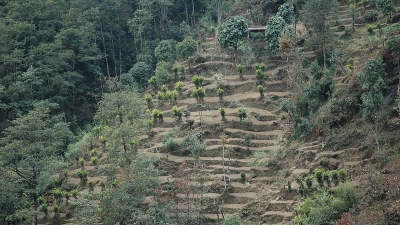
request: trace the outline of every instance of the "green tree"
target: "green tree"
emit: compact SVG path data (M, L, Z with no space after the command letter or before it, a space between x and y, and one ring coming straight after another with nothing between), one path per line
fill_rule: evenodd
M293 23L295 18L294 17L294 5L289 2L285 2L287 3L282 4L278 9L276 16L278 16L284 19L285 23L288 24L288 25Z
M218 41L220 44L222 48L233 47L235 51L236 52L239 46L239 42L245 38L246 36L247 38L248 30L248 23L244 17L240 16L236 16L234 17L233 17L223 24L218 28Z
M322 52L324 65L324 69L326 69L326 53L327 45L333 41L334 35L330 28L329 24L327 24L327 16L339 6L337 0L307 0L304 6L303 20L308 30L312 30L310 36L307 40L307 44L310 46L315 46L319 47L320 51Z
M144 62L138 62L133 65L133 66L129 71L128 73L122 74L120 79L123 84L127 84L128 85L133 86L136 82L142 90L146 87L145 86L150 78L152 74L151 67Z
M158 85L162 85L167 83L169 79L170 74L169 71L170 67L170 63L163 61L161 61L157 63L155 71L155 75L157 82Z
M389 17L389 19L392 19L393 14L396 12L396 6L398 2L398 0L377 0L376 3L380 11L385 15Z
M34 105L34 109L27 114L12 121L12 125L5 130L1 139L0 154L0 162L2 167L11 173L11 175L19 178L14 184L24 186L23 194L27 196L33 204L32 210L37 211L39 206L38 199L40 192L52 182L51 177L55 175L67 166L62 161L67 145L72 140L72 135L66 123L62 121L62 115L54 116L50 115L52 109L56 109L57 105L46 102L39 102ZM36 213L34 219L34 223L38 224ZM55 166L60 168L55 169Z
M145 111L142 100L136 92L128 91L123 91L110 94L105 94L103 99L98 104L98 110L94 117L104 128L101 133L107 140L109 152L108 153L108 158L112 161L124 167L130 165L135 157L137 150L137 143L138 137L141 133L144 126L145 128Z
M241 222L239 217L235 214L233 215L232 215L224 220L224 221L222 225L242 225L242 222Z
M158 62L163 61L170 62L168 63L173 63L176 57L175 56L175 51L176 41L171 39L167 40L162 40L155 49L154 54L155 52L155 56Z
M177 43L175 49L176 49L176 53L179 58L188 58L188 57L193 55L197 50L197 42L193 37L189 36L188 36L181 42Z
M267 44L266 48L267 52L271 54L275 54L279 48L279 41L282 34L286 32L292 36L294 35L293 29L285 21L282 17L276 15L271 17L270 17L267 24L265 34L265 38L267 42Z
M371 115L380 110L380 107L383 101L383 89L385 84L383 79L386 75L385 69L385 65L380 55L370 59L364 66L360 73L358 73L356 81L361 85L363 92L361 96L362 104L362 108L361 112L364 119L370 119Z

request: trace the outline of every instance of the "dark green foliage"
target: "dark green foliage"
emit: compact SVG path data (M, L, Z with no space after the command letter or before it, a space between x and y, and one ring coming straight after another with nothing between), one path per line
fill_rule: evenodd
M219 95L220 100L224 100L223 99L224 90L220 88L218 88L217 91L218 97Z
M250 133L246 133L244 137L244 142L247 148L248 151L251 143L251 134Z
M225 108L219 108L220 116L221 114L222 119L225 119Z
M190 156L195 157L193 158L197 159L201 156L202 156L206 148L206 147L205 143L201 142L197 136L191 132L189 132L184 138L182 142L182 148L183 148L190 153Z
M232 215L224 220L224 221L222 225L242 225L242 222L241 222L239 217L235 214L233 215Z
M344 170L342 169L341 168L338 172L338 176L340 181L343 183L346 181L346 174Z
M247 119L247 109L243 107L240 107L237 111L237 115L240 119L240 121L243 121L246 117Z
M336 187L339 183L338 171L336 170L335 170L331 171L332 184L333 183Z
M323 184L323 175L324 171L320 169L315 169L314 172L314 178L316 178L318 183L320 187L321 187L325 186Z
M163 61L159 61L156 66L155 73L156 81L157 85L161 85L166 84L168 83L170 74L169 71L170 67L170 63Z
M267 52L271 54L275 54L279 48L279 40L283 32L293 35L293 31L292 27L287 24L283 18L277 15L270 17L268 21L265 33L265 38L267 42L267 44L266 48Z
M302 201L296 206L296 210L297 214L292 221L296 224L307 224L312 225L331 224L335 224L336 216L337 212L332 204L334 200L332 196L325 192L317 193L307 198Z
M371 115L375 112L379 110L381 105L383 101L383 90L385 85L383 77L386 77L385 65L381 57L377 56L368 61L364 66L361 72L357 74L357 78L356 80L360 85L362 87L363 93L361 96L362 103L362 107L361 112L364 119L370 119Z
M181 120L181 118L183 114L182 110L177 107L178 106L173 106L172 109L172 114L175 116L177 120Z
M256 72L256 79L259 81L263 80L265 76L264 73L261 69L257 69Z
M293 4L287 2L283 4L278 8L278 11L276 15L284 19L285 23L288 24L292 24L294 21L294 8Z
M192 91L191 96L195 98L196 98L197 101L201 101L204 100L205 94L205 89L201 87L199 88L197 88Z
M360 198L359 197L357 193L355 188L349 183L344 183L332 189L332 191L336 197L340 200L340 204L338 200L337 203L339 204L335 205L339 207L336 209L339 211L349 211L349 209L358 204Z
M241 178L241 182L244 183L246 180L246 173L242 172L240 174Z
M192 55L197 51L197 41L190 36L187 36L183 41L176 44L176 53L179 58L187 58Z
M202 84L204 80L204 77L200 75L194 75L192 78L192 83L195 84L195 87L198 88L202 87Z
M312 188L313 180L314 177L311 175L307 175L309 176L306 176L304 180L305 180L306 185L309 190Z
M390 18L392 18L393 15L396 11L396 6L398 2L398 0L376 0L376 3L378 8L382 13Z
M154 51L157 62L164 61L171 63L173 63L175 59L175 51L176 41L171 39L167 40L162 40L155 49Z
M128 73L124 74L121 75L121 82L128 85L132 86L136 83L143 89L150 78L152 74L152 70L150 66L144 62L139 62L134 64L134 66L130 69Z
M236 70L238 71L240 79L241 78L243 78L243 73L242 75L243 71L243 66L240 64L236 66Z
M228 21L221 25L218 29L218 41L222 48L232 47L236 50L237 50L239 46L239 42L246 37L247 37L248 31L248 23L246 19L244 17L240 16L231 17Z

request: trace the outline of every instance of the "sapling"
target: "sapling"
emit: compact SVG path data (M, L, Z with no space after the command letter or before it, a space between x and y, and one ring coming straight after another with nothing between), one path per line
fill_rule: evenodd
M243 78L243 65L239 64L238 66L237 64L236 70L238 71L240 79L241 78Z
M260 94L260 97L261 99L264 95L264 87L262 85L258 85L257 88Z
M250 133L246 133L244 137L244 142L246 145L248 151L249 149L249 148L251 141L251 134Z
M222 101L223 100L223 96L224 90L220 88L217 89L217 93L218 95L220 100Z
M219 111L221 116L223 120L225 119L225 115L226 111L225 113L225 108L220 108Z

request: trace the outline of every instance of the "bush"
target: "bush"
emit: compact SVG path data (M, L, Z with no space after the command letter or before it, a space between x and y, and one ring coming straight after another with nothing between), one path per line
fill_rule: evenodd
M247 116L247 111L244 107L240 107L237 111L237 115L240 119L240 121L243 121Z
M169 137L164 141L163 146L164 148L170 152L172 152L176 150L177 150L178 146L178 144L175 138L171 137Z
M95 156L97 156L98 151L97 148L95 148L90 151L92 157Z
M164 100L165 96L166 95L162 92L158 91L156 95L157 100L160 102L162 102Z
M244 142L247 148L248 151L249 149L249 147L251 143L251 134L250 133L246 133L244 137Z
M225 119L225 115L226 111L225 113L225 108L219 108L220 116L221 114L222 119Z
M198 88L202 87L202 84L204 80L204 77L199 75L194 75L192 78L192 83L195 84L195 87Z
M72 189L71 194L76 200L78 196L78 191L77 190L73 190Z
M217 93L221 101L223 98L223 96L224 90L220 88L218 88L217 91Z
M369 35L373 35L374 33L372 26L369 24L367 24L366 27L367 31Z
M162 85L161 88L161 93L162 91L165 95L166 92L168 92L168 87L166 85Z
M163 120L163 112L161 112L161 111L157 109L153 109L152 113L154 121L162 122Z
M314 178L316 178L318 183L320 187L321 187L325 186L323 184L323 175L324 171L320 169L315 169L314 172Z
M188 36L181 42L177 43L175 48L177 53L178 57L182 58L186 58L194 54L197 50L197 41L190 36Z
M171 62L172 63L175 59L175 51L176 41L171 39L167 40L162 40L155 49L154 52L154 54L158 62L161 61Z
M237 64L236 70L238 71L240 79L241 78L243 78L243 67L240 63L238 66Z
M340 210L342 211L348 211L354 205L358 204L359 200L359 196L357 193L355 188L349 183L344 183L334 188L332 188L332 191L337 198L344 202L344 208Z
M264 87L262 85L258 85L257 88L260 94L260 97L264 96Z
M194 62L194 57L190 56L188 58L188 63L189 69L191 66Z
M239 218L235 213L234 215L232 215L224 220L223 224L221 225L242 225L242 224Z
M306 185L309 190L312 188L313 180L314 177L311 175L307 175L309 176L306 176L304 180Z
M346 181L346 174L344 170L342 169L341 168L338 172L338 176L340 181L343 183Z
M205 89L204 89L200 87L201 88L196 88L196 89L192 91L191 96L195 98L196 98L197 101L201 101L204 100L205 94Z
M246 174L243 172L240 173L241 177L241 181L244 183L246 180Z
M259 81L263 80L265 75L264 76L264 72L260 69L257 69L256 72L256 79Z
M256 63L254 66L255 71L260 70L263 72L265 72L266 67L264 63Z
M376 10L372 11L367 11L365 14L365 18L366 22L376 22L378 20L379 14Z
M176 83L175 88L176 91L181 92L183 87L183 83L180 81Z
M172 109L172 114L179 120L181 120L181 118L183 114L182 110L177 107L178 106L173 106Z
M178 72L180 68L178 67L180 66L173 66L175 67L171 67L173 68L171 69L174 74L174 77L177 81L178 77Z
M92 156L91 161L93 164L93 165L97 166L95 165L98 165L98 158L97 157L93 157Z

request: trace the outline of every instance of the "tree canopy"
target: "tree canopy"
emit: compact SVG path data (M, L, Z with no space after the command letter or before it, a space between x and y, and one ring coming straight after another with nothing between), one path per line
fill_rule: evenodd
M246 19L244 17L240 16L236 16L231 18L226 22L224 23L218 28L218 41L220 44L222 48L232 47L236 50L238 49L239 45L239 41L240 41L246 37L247 37L248 31L248 23Z

